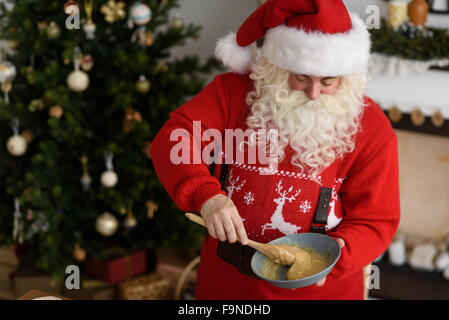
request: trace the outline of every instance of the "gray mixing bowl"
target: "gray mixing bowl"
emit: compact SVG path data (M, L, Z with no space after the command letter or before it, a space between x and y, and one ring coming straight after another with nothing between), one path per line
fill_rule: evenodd
M269 242L271 244L287 244L305 248L310 248L321 254L330 254L332 257L332 263L327 268L320 272L311 276L302 279L294 280L287 280L286 276L289 266L283 266L280 272L280 280L274 280L266 278L262 276L262 268L267 258L266 256L258 251L252 256L251 265L253 271L257 276L275 286L282 288L289 288L289 289L305 287L316 283L328 275L340 257L341 251L340 247L334 239L323 234L315 233L300 233L282 237Z

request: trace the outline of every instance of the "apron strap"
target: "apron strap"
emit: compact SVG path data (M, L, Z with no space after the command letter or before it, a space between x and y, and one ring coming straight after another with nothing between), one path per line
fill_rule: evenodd
M322 185L315 213L310 231L316 233L325 233L328 218L329 208L330 203L332 196L332 192L334 184L334 180L336 176L336 173L340 163L340 160L336 160L323 172L322 179Z

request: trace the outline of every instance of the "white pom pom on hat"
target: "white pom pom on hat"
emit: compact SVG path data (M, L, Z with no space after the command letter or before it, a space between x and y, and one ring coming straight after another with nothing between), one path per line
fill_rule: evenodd
M247 46L242 47L237 44L236 37L235 33L232 32L221 38L218 41L215 50L215 56L234 72L243 74L247 72L251 63L253 60L257 52L256 44L251 44Z

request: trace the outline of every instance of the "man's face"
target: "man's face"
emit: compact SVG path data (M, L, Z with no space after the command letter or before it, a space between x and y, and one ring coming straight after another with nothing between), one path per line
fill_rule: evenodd
M288 81L289 86L290 90L296 90L303 91L311 101L318 99L322 94L334 95L337 91L340 85L342 77L320 77L308 75L290 73Z

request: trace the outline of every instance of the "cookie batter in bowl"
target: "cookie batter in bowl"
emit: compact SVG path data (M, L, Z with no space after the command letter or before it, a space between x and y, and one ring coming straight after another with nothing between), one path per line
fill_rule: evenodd
M296 280L305 278L320 272L328 267L332 262L332 256L329 254L321 254L309 248L300 248L296 246L287 244L277 244L281 247L291 253L295 256L295 261L291 266L287 273L287 280ZM262 275L269 279L276 280L280 280L280 271L283 266L269 259L268 258L262 267Z

